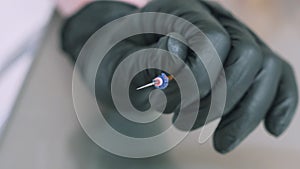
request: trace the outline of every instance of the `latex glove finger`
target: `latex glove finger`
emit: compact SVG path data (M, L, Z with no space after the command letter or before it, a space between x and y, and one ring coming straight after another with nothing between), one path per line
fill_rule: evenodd
M210 14L208 10L195 0L192 0L187 3L183 1L179 0L156 0L151 2L142 9L141 12L161 12L166 13L180 17L190 22L200 29L208 38L211 41L219 55L221 61L224 62L228 53L230 46L230 39L228 34L216 19ZM214 72L214 76L210 78L214 84L222 67L217 67L214 65L205 65L208 67L205 68L201 60L197 56L189 55L186 60L193 72L199 86L201 98L205 97L211 90L211 86L214 86L210 82L207 73L206 68L210 69L210 72ZM187 40L188 44L193 42L191 40L195 36L186 25L177 26L171 27L172 31L177 33L183 36ZM151 26L159 29L162 25L151 25ZM159 18L158 17L154 23L156 23ZM168 25L177 25L175 23ZM196 44L200 46L202 44Z
M220 14L227 17L229 19L231 19L236 22L236 24L241 26L248 30L255 39L257 43L261 46L264 55L270 55L277 58L282 61L282 74L280 82L278 91L274 102L271 107L271 108L266 117L265 122L266 129L275 136L278 136L284 132L290 123L292 118L294 115L297 107L298 101L298 93L297 86L295 78L292 67L288 63L284 61L267 46L260 38L242 23L234 17L227 11L219 5L215 3L206 3L206 5L213 10L215 14Z
M228 95L226 100L226 104L225 108L224 115L230 111L238 102L250 87L262 65L263 58L261 49L258 45L255 39L249 31L243 25L237 24L235 20L232 20L232 15L228 13L222 12L222 10L209 7L210 10L214 15L220 22L228 32L231 38L231 49L229 53L228 57L224 65L225 72L226 76L227 86L227 91Z
M282 74L280 82L278 91L275 99L270 110L267 115L265 121L265 127L272 135L276 136L280 136L287 128L290 124L292 119L293 118L297 108L299 97L296 79L294 73L292 66L290 64L283 60L275 53L258 37L250 30L249 30L256 40L263 48L264 53L268 53L274 57L276 57L282 61Z
M222 13L219 13L212 8L209 8L210 10L215 16L227 31L231 38L231 49L225 62L224 67L225 72L226 76L227 86L227 94L226 104L224 112L224 115L230 111L238 102L247 91L253 82L256 76L262 65L263 55L262 57L262 52L255 39L248 30L236 23L232 20ZM194 128L198 128L204 125L210 106L210 96L201 100L201 106L199 110L199 114L195 124Z
M264 60L263 68L258 75L255 81L245 96L232 112L223 117L214 135L214 145L217 151L222 153L226 153L232 150L254 130L265 116L271 105L275 97L280 78L281 72L281 61L276 58L266 56Z

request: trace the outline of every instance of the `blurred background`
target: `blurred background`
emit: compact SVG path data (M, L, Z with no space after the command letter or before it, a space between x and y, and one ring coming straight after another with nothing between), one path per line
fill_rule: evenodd
M72 64L66 55L60 50L60 31L63 20L89 1L75 0L2 0L0 4L0 17L2 23L0 29L0 148L0 169L32 168L71 169L82 168L91 169L124 167L129 168L209 168L215 169L231 168L256 168L260 169L267 168L277 169L288 168L299 168L300 146L300 115L298 111L290 127L281 137L275 138L266 133L262 125L257 129L234 151L226 155L221 155L214 151L210 140L202 146L196 142L200 131L192 132L185 141L168 153L152 158L136 160L117 157L102 150L93 143L85 134L79 124L74 111L72 100L71 82L73 70ZM222 0L221 3L252 29L276 51L285 59L293 65L299 85L300 83L300 50L299 46L300 42L300 0ZM88 93L83 84L82 86L83 93ZM88 101L91 96L86 95Z

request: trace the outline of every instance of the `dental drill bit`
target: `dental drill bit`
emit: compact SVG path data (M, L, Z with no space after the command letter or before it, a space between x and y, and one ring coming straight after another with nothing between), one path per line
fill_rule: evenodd
M147 84L136 89L136 90L140 90L148 87L156 85L155 84L155 82L150 82L152 83Z
M152 80L152 82L137 88L136 90L140 90L148 87L153 86L158 89L164 89L168 87L169 81L173 79L173 76L169 75L171 76L168 76L164 73L160 73L162 74Z

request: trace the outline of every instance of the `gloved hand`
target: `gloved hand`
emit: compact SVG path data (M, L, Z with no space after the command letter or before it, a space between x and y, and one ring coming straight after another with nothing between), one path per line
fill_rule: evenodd
M244 51L244 57L248 55L248 62L260 59L262 62L259 71L255 76L250 87L232 110L223 117L214 135L214 146L219 152L226 153L234 148L257 127L260 121L264 120L265 127L269 133L275 136L279 136L286 130L292 119L296 110L298 102L298 93L297 86L293 70L290 64L285 61L275 53L259 38L248 28L244 24L239 21L229 12L216 3L205 2L204 4L223 26L231 36L232 44L232 48L239 48ZM231 66L226 66L227 64L231 65L232 62L230 58L234 55L232 51L228 58L229 58L228 63L225 63L226 72L230 72ZM228 88L232 88L230 84L230 77L227 75L228 84ZM234 71L242 71L245 69L241 66ZM259 51L261 59L257 57L257 52ZM238 65L237 61L233 61L237 66ZM234 90L231 90L232 94L234 95ZM229 101L231 96L228 97ZM240 46L242 43L244 46ZM243 56L240 54L240 58Z
M298 100L298 96L297 87L291 66L280 58L270 49L252 32L243 24L237 20L227 11L220 6L216 4L204 1L194 0L187 1L177 0L157 0L150 3L140 10L142 12L161 12L175 15L183 18L191 22L203 31L215 47L223 63L227 82L227 97L224 115L214 135L214 145L217 151L225 154L234 148L254 130L263 119L266 127L266 128L272 135L278 136L286 129L294 114ZM113 73L116 66L120 63L120 59L135 51L145 48L154 47L161 48L175 54L184 60L189 66L197 79L201 98L201 103L197 119L194 128L198 128L204 124L210 104L210 93L211 87L215 84L210 84L208 78L207 74L200 60L184 45L178 41L168 36L150 35L139 35L123 42L115 46L107 55L106 63L111 63L100 72L105 71L105 76L98 73L96 83L96 93L100 93L97 98L101 99L102 106L113 107L112 99L109 92L111 79ZM89 5L67 21L63 30L63 47L66 52L70 54L76 59L83 45L89 37L98 29L105 24L119 17L138 11L135 7L121 3L115 2L97 2ZM147 83L161 71L158 70L152 70L143 72L136 77L132 83L132 88L130 88L131 98L133 105L142 110L147 108L147 100L150 89L144 90L142 95L134 90L136 86ZM175 112L174 120L176 118L176 113L180 100L176 99L180 94L175 82L164 91L168 99L167 106L164 113ZM90 22L85 23L88 17ZM175 33L182 33L181 30ZM97 12L102 11L101 15ZM108 80L100 80L99 78Z
M175 36L183 41L185 37L193 37L189 31L182 35L178 34L186 29L185 25L178 25L181 27L171 28L173 30L169 32L169 36L165 36L154 34L146 34L138 35L124 40L111 49L102 62L97 74L96 85L96 96L103 109L115 109L111 94L111 86L113 73L122 60L134 52L142 49L157 48L163 49L181 58L190 68L196 78L201 98L203 98L197 119L194 128L201 126L206 122L208 111L210 107L210 99L209 94L211 89L211 85L205 68L201 61L189 48L171 36ZM118 2L95 2L82 9L79 13L67 20L63 30L63 48L76 59L80 50L91 34L95 32L110 20L120 17L120 10L124 15L140 11L132 6ZM181 12L187 12L192 11L196 12L200 11L196 18L193 18L192 22L205 33L214 45L220 56L220 60L224 62L230 47L230 41L228 33L225 30L208 12L201 4L197 3L198 8L186 8ZM152 69L140 72L133 80L129 90L131 102L138 110L145 111L151 106L149 100L149 95L153 88L147 88L136 92L136 88L150 82L155 77L161 73L161 70ZM163 113L171 113L175 112L174 123L177 127L183 130L188 130L190 127L188 121L177 117L181 100L180 93L177 83L174 80L170 82L169 87L163 90L168 101ZM117 113L107 113L109 119L114 119L111 125L116 128L115 124L125 123ZM173 67L172 61L164 62L158 55L154 59L158 62L156 64L166 68ZM119 129L127 134L132 130L143 127L142 125L136 124L130 128L130 125ZM111 39L116 39L119 31L123 31L121 25L119 29L108 32ZM132 28L144 26L141 19L132 24ZM139 63L144 63L136 59L135 62L129 63L128 68L134 67ZM213 67L214 72L217 76L221 67ZM102 11L106 14L101 16L95 11ZM161 25L153 25L151 21L149 26L158 27ZM175 72L172 72L172 75L176 76ZM216 75L213 81L216 81L217 77ZM186 16L186 19L193 16ZM121 84L124 81L120 80ZM146 10L147 8L140 10Z

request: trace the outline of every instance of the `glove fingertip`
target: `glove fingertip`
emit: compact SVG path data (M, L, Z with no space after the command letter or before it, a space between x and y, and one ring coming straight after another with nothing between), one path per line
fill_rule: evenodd
M290 123L291 119L290 117L274 117L272 118L270 117L266 119L264 125L265 123L265 127L270 134L276 137L278 137L284 133L288 127Z
M272 135L276 137L278 137L284 133L290 124L293 118L296 111L297 103L297 98L296 100L292 97L287 99L286 98L283 102L282 100L281 103L275 102L276 104L270 111L267 115L264 122L265 127L268 132Z
M233 150L236 147L240 144L241 140L237 138L229 136L222 136L221 134L215 133L213 141L213 144L216 151L222 154L226 154Z
M281 136L283 132L287 129L287 126L284 126L272 125L272 128L270 124L268 124L267 126L266 124L266 129L267 129L269 133L275 137L277 137Z

